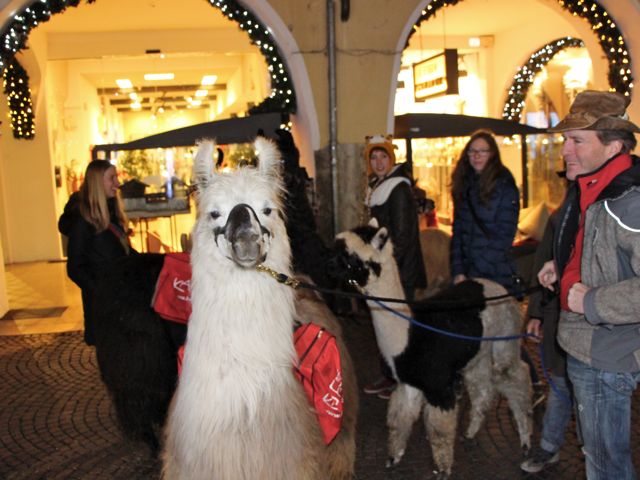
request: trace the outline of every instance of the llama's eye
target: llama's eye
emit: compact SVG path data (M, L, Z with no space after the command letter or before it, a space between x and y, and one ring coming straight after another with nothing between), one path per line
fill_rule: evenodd
M269 216L271 214L272 210L271 208L267 207L263 209L262 212L264 215Z
M210 213L211 218L215 220L219 218L222 215L216 210L215 210L211 212Z

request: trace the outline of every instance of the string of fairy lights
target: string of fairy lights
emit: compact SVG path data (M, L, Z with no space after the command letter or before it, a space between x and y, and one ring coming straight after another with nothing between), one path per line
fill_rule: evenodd
M34 137L35 131L31 94L28 84L29 78L23 67L14 59L3 71L3 86L4 92L7 96L10 114L11 126L14 138L23 139L30 139Z
M5 92L8 96L13 134L17 138L33 138L34 119L27 73L14 58L17 52L25 48L29 32L39 24L48 21L52 15L60 13L69 7L77 7L81 0L37 0L17 13L0 34L0 69L3 73ZM207 0L213 7L217 8L228 18L238 23L239 27L246 32L252 43L258 47L266 60L271 77L272 90L270 96L258 105L250 109L249 113L275 112L294 113L296 109L296 99L290 75L268 28L264 27L252 13L234 0ZM630 95L633 88L630 59L624 38L608 12L594 0L556 0L561 7L572 14L588 21L601 46L609 64L608 79L611 90ZM517 118L522 109L525 95L534 78L522 67L516 74L511 88L508 93L503 114L504 118ZM429 20L441 8L455 5L463 0L434 0L426 6L407 39L407 43L421 22ZM540 53L535 59L533 54L530 60L541 62L546 55L548 45L542 48L546 53ZM84 0L90 4L96 0ZM527 69L532 68L527 62Z
M248 113L266 113L271 112L296 113L296 99L292 82L284 62L268 28L264 27L252 13L233 0L208 0L211 5L219 9L228 18L238 23L240 29L246 32L252 43L258 47L266 60L271 79L271 94L260 104L250 109Z
M504 119L519 121L524 107L528 90L533 82L535 77L551 60L559 51L569 48L584 47L584 43L582 40L570 37L565 37L554 41L547 44L532 54L524 66L519 67L507 95L507 100L504 106L502 115Z
M3 73L5 92L8 95L12 130L15 138L34 138L34 119L27 73L15 58L16 54L26 46L30 31L41 23L48 21L51 16L62 12L69 7L77 7L81 0L38 0L14 14L11 21L0 34L0 69ZM273 112L296 113L296 100L292 82L285 63L268 28L264 27L252 13L234 0L207 0L210 5L218 9L228 18L236 22L242 30L246 32L252 44L256 45L265 59L271 76L271 94L262 102L249 110L249 114ZM97 0L85 0L89 5Z
M608 80L611 91L616 91L628 96L633 90L633 78L631 72L631 61L625 41L614 20L602 6L596 0L556 0L559 6L570 13L587 21L596 36L605 56L608 62ZM514 76L513 85L518 85L518 89L509 89L505 103L505 109L504 118L517 119L522 110L527 91L533 81L533 76L523 71L524 65ZM420 24L434 16L441 8L455 5L463 0L432 0L421 13L407 39L407 46L412 35L417 31ZM541 53L536 60L540 61L545 54Z
M35 133L33 108L28 74L15 57L18 51L25 47L29 33L37 25L48 20L54 14L60 13L70 6L75 7L79 4L79 0L38 0L14 15L12 20L0 35L0 68L2 72L4 89L7 99L10 112L11 126L14 137L20 139L30 139L34 137ZM96 0L84 0L90 3Z

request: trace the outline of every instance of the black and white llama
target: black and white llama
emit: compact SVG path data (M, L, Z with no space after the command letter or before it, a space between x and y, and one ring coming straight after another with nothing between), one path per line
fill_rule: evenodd
M397 464L403 457L412 426L424 408L423 416L439 478L447 478L452 472L458 413L458 401L462 384L467 388L471 403L470 422L465 435L472 439L481 427L486 413L498 393L505 396L514 415L523 449L529 449L531 430L531 385L526 365L519 359L519 341L477 342L453 338L429 331L411 324L373 301L368 301L379 349L399 384L390 399L387 416L389 431L389 466ZM514 335L520 332L522 320L517 303L510 298L488 302L484 299L507 293L499 284L479 278L450 287L410 309L406 304L388 304L405 316L413 316L421 323L467 336L482 337ZM397 266L393 257L393 248L386 229L378 228L374 219L371 225L341 233L337 236L338 264L344 278L356 283L370 295L391 298L404 298Z
M348 359L343 365L345 412L342 431L330 445L324 445L315 414L309 404L301 385L291 371L296 356L292 340L293 323L298 317L293 290L254 268L259 263L290 276L290 248L282 213L278 150L270 140L258 138L255 144L259 158L258 168L245 167L231 173L214 173L212 159L213 146L209 141L201 144L194 162L194 172L198 187L197 199L198 217L192 236L192 314L190 318L182 373L167 418L163 462L163 476L168 479L252 480L256 479L303 480L348 479L352 477L355 457L355 428L357 397L353 370Z

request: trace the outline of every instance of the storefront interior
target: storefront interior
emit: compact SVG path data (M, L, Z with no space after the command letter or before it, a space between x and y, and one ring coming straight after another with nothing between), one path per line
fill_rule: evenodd
M538 18L549 13L539 2L512 2L506 0L492 0L490 10L486 2L472 1L447 9L416 28L403 54L394 107L396 116L408 113L442 113L502 118L508 84L498 88L492 82L498 71L506 66L515 73L514 80L523 72L516 70L537 52L522 52L506 57L503 53L508 43L528 33L523 27L526 18ZM559 15L550 19L537 35L546 62L532 78L521 113L514 121L543 129L553 125L563 116L577 93L594 86L594 70L589 53L580 40L548 42L544 40L562 31L565 40L573 30ZM555 174L563 169L560 153L562 141L559 135L529 135L523 143L521 136L497 136L503 162L512 172L520 189L522 207L552 210L558 206L564 196L564 181ZM413 138L411 144L414 176L418 184L436 204L440 224L445 228L450 222L452 211L450 192L451 173L469 136L452 136L439 138ZM457 54L457 90L443 87L445 50ZM400 161L406 158L406 144L404 140L396 140ZM522 164L522 148L526 149L526 165ZM502 12L499 18L491 13L495 8ZM471 25L467 18L476 19Z
M17 56L29 72L35 105L40 123L38 154L46 153L55 175L54 206L48 222L53 224L70 194L79 187L93 145L120 143L199 123L242 116L270 95L272 74L260 49L236 23L202 0L185 0L178 9L170 0L131 2L124 0L104 0L71 8L34 28L29 35L29 47ZM535 52L565 37L579 38L581 32L569 21L567 13L537 0L466 0L440 9L434 17L415 26L402 55L398 76L394 81L394 116L410 113L445 113L501 118L512 80ZM514 120L544 129L565 114L577 91L606 84L602 58L593 58L593 48L573 46L556 49L532 81L521 114ZM502 158L516 178L523 193L522 206L554 209L561 199L564 186L554 173L562 169L559 153L561 138L540 135L525 137L499 137ZM412 139L414 177L436 204L443 227L452 213L448 179L467 137ZM187 185L192 149L185 147L112 153L109 157L118 167L123 183L135 178L148 184L148 194L161 194L172 177ZM457 51L457 92L417 92L415 77L419 67L447 50ZM158 236L162 250L180 249L166 219L149 220L149 229ZM249 145L222 145L229 167L251 154ZM2 232L5 261L10 262L32 254L15 252L5 228ZM193 214L179 216L177 238L191 229ZM400 162L406 157L404 142L397 141ZM522 148L527 149L527 165L522 165ZM50 249L31 256L51 256ZM149 249L144 238L138 248ZM530 21L542 17L544 22Z

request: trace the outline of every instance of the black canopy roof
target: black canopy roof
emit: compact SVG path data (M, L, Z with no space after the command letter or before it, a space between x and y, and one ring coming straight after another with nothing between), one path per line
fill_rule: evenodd
M533 127L512 121L483 117L447 114L419 113L411 113L395 116L394 138L427 138L469 136L474 132L480 129L487 129L500 136L536 134L546 133L546 130Z
M283 121L282 113L265 113L252 115L245 117L228 119L203 123L153 135L125 143L96 145L92 153L93 157L97 159L97 152L102 151L107 152L114 151L159 148L167 148L179 146L194 146L198 140L205 138L213 138L219 144L245 143L253 141L259 130L268 137L276 137L276 131L281 125Z

